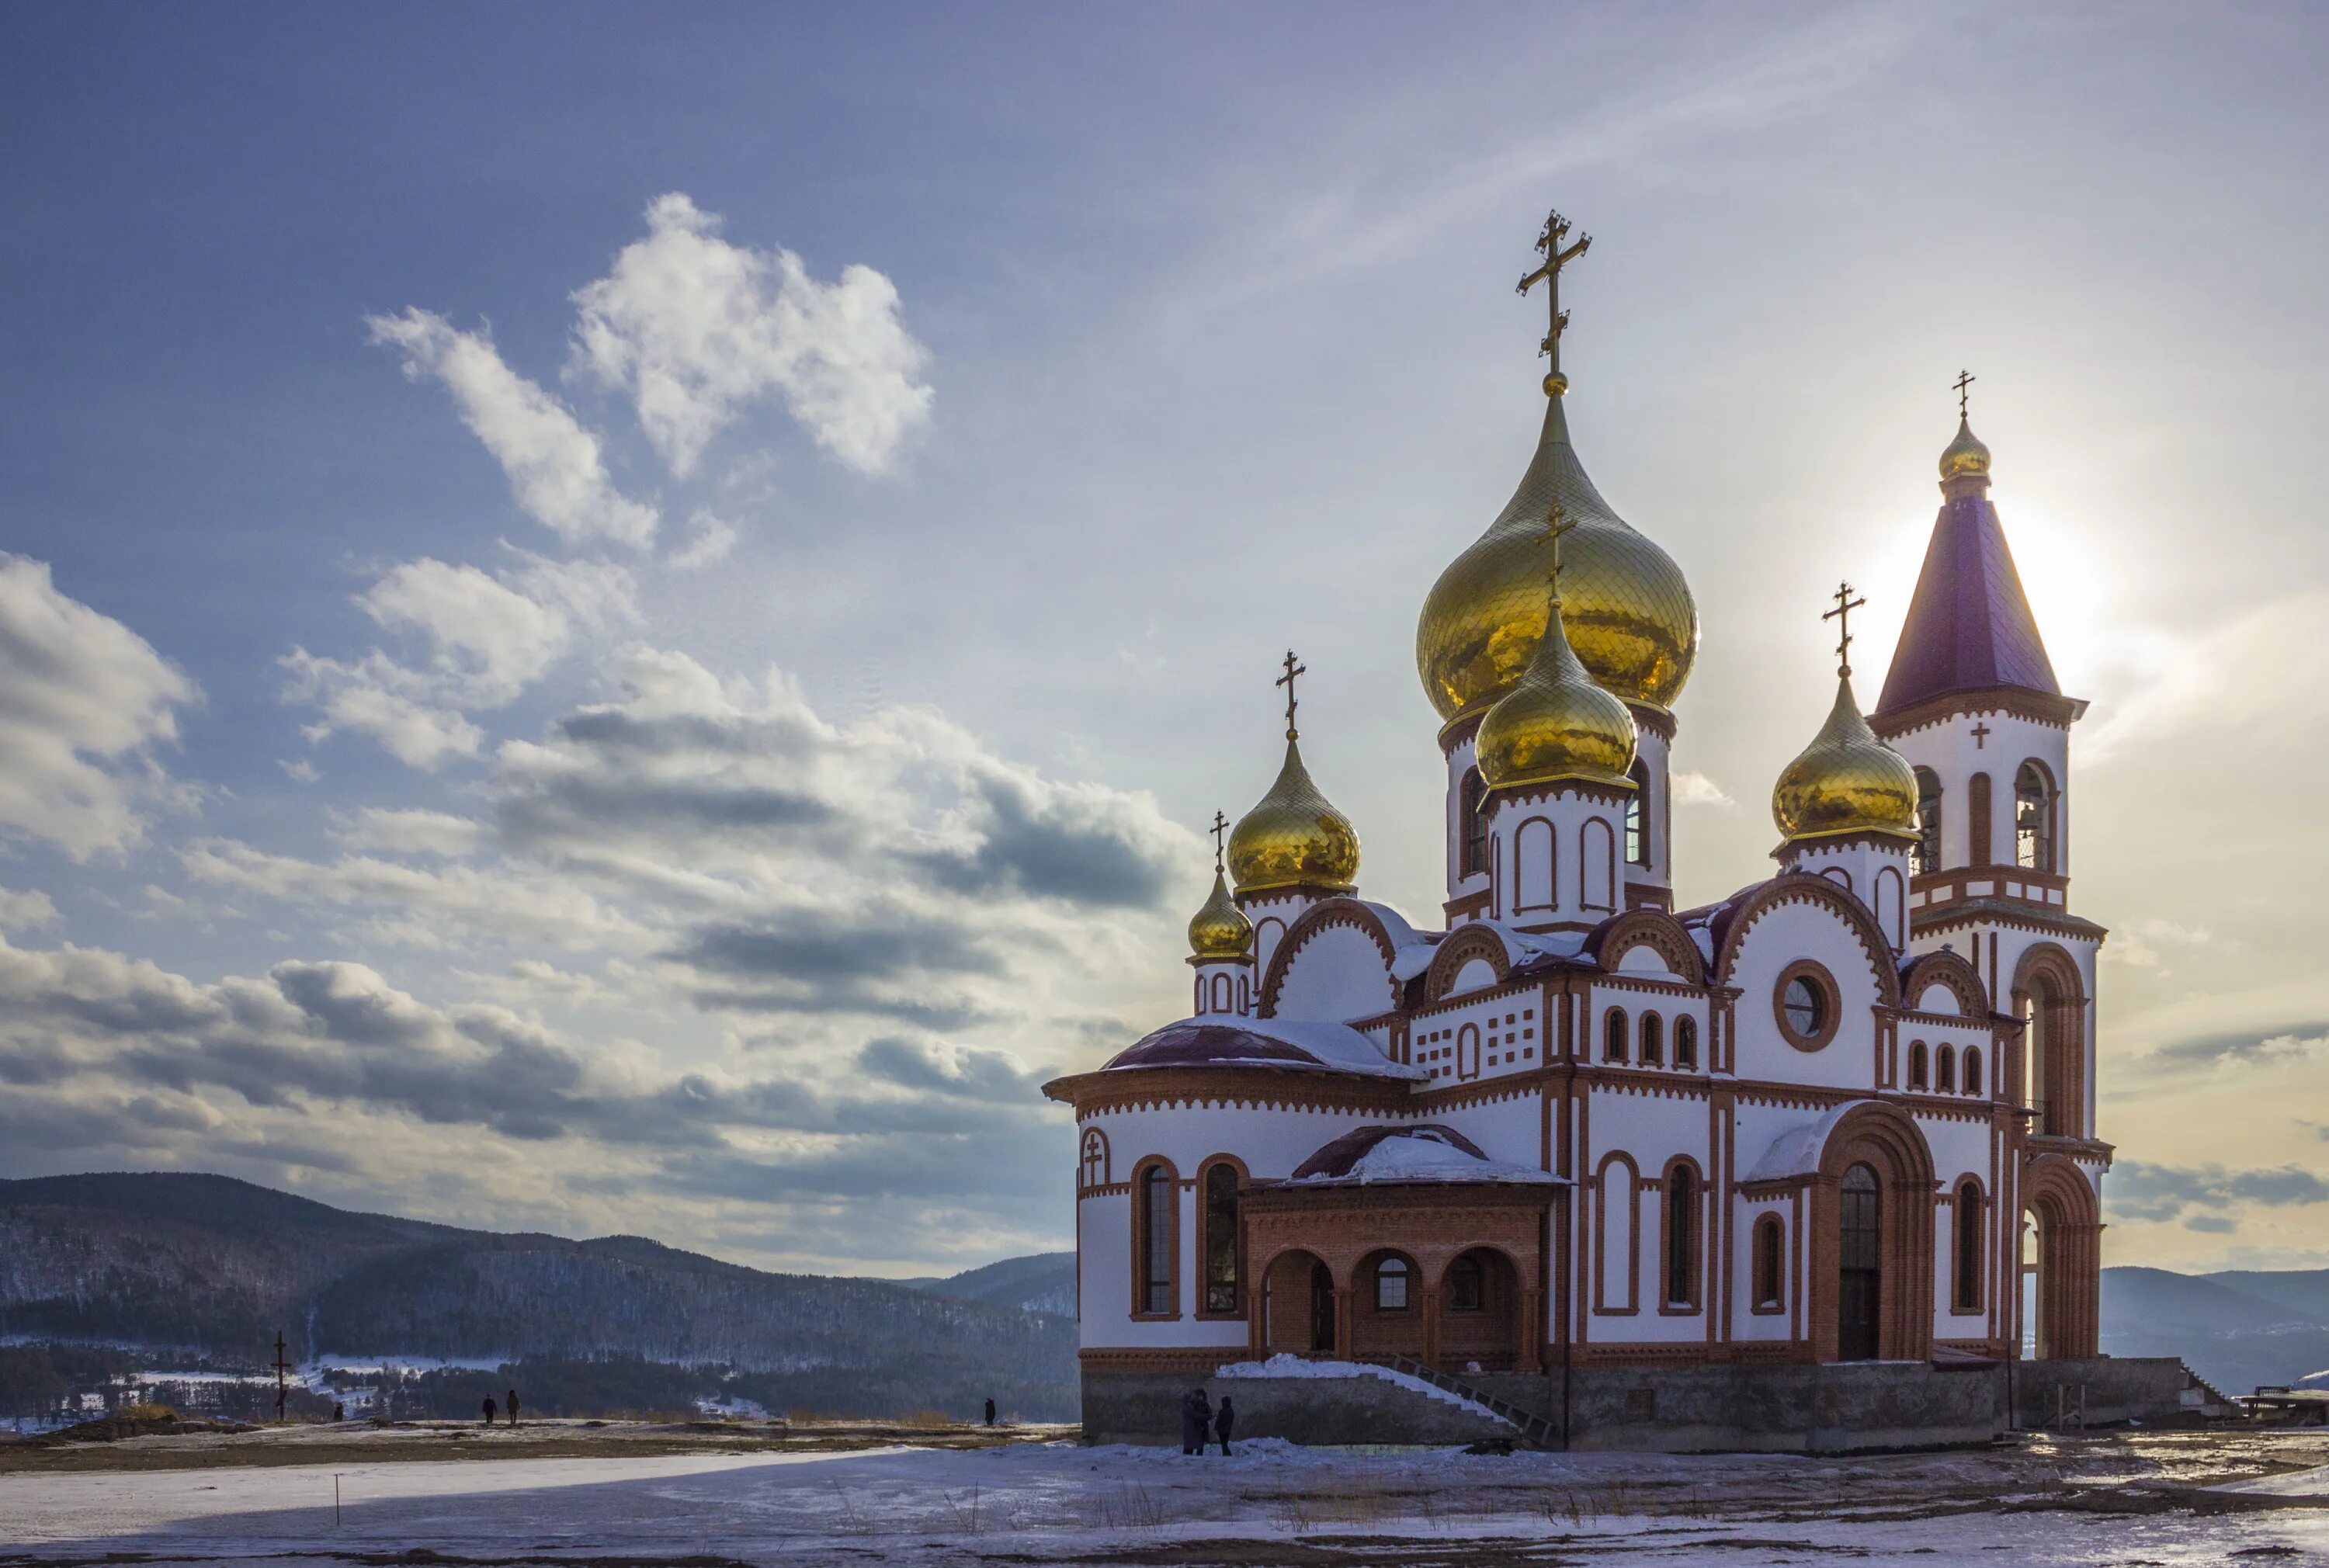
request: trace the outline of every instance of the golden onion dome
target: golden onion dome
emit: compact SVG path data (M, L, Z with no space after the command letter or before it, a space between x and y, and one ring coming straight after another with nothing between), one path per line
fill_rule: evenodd
M1417 662L1427 694L1444 721L1485 710L1517 683L1545 633L1547 605L1543 588L1552 555L1544 520L1554 504L1577 525L1563 542L1562 593L1567 641L1591 678L1621 699L1664 710L1681 691L1696 654L1700 630L1693 596L1680 568L1659 547L1616 515L1587 476L1570 442L1560 384L1547 380L1551 396L1539 446L1512 500L1485 533L1443 571L1427 598L1417 630Z
M1296 737L1289 732L1285 761L1277 779L1259 803L1235 825L1228 843L1228 867L1240 894L1297 887L1315 887L1340 892L1353 887L1360 859L1359 840L1352 824L1322 793L1304 767Z
M1193 955L1198 960L1233 960L1246 957L1252 948L1253 925L1234 902L1218 863L1211 895L1191 921L1187 931Z
M1540 638L1530 663L1512 688L1491 707L1482 721L1475 747L1482 778L1494 788L1577 778L1631 787L1627 774L1635 760L1637 735L1633 716L1622 700L1595 682L1579 662L1565 633L1567 618L1560 598L1549 602L1548 624L1561 629Z
M1863 831L1913 839L1917 831L1918 784L1910 763L1875 737L1859 710L1847 673L1841 677L1834 706L1815 738L1782 773L1773 791L1772 807L1775 822L1789 842Z
M1962 416L1959 431L1942 454L1938 464L1939 476L1943 482L1964 477L1987 478L1990 473L1991 450L1970 431L1968 419Z

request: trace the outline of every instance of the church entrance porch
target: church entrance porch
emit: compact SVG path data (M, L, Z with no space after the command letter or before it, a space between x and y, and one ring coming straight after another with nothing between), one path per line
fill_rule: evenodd
M1548 1327L1546 1299L1552 1188L1548 1184L1368 1184L1363 1187L1257 1187L1240 1195L1247 1256L1262 1261L1262 1288L1249 1317L1249 1352L1258 1358L1285 1353L1340 1359L1386 1361L1403 1356L1453 1372L1540 1371L1543 1366Z
M1924 1361L1931 1355L1934 1300L1936 1186L1929 1147L1913 1121L1890 1104L1866 1101L1842 1114L1829 1132L1809 1186L1812 1297L1809 1329L1815 1359L1822 1362Z
M2089 1357L2098 1354L2100 1262L2098 1211L2093 1187L2076 1165L2059 1156L2044 1156L2032 1162L2024 1175L2022 1253L2022 1355L2028 1359Z

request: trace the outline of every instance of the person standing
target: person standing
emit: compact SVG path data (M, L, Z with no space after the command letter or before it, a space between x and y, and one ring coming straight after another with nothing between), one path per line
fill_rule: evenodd
M1234 1422L1234 1411L1231 1397L1225 1394L1217 1409L1214 1419L1214 1432L1218 1438L1222 1457L1231 1457L1231 1441Z
M520 1405L519 1394L514 1387L506 1391L505 1407L507 1422L513 1428L518 1425Z
M987 1397L984 1404L984 1416L985 1425L991 1428L996 1424L996 1405L993 1397Z
M1197 1403L1202 1396L1200 1391L1193 1389L1185 1394L1181 1403L1181 1422L1183 1455L1187 1456L1200 1452L1204 1441L1204 1431L1197 1413Z
M1201 1386L1193 1392L1193 1411L1195 1424L1195 1452L1202 1457L1206 1450L1212 1422L1213 1413L1210 1399Z
M483 1423L489 1427L494 1423L496 1413L496 1402L489 1394L482 1400Z

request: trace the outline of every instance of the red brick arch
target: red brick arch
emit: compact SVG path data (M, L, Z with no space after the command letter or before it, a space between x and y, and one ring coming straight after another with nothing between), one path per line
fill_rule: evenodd
M2084 1172L2068 1158L2046 1153L2027 1164L2021 1185L2024 1224L2034 1224L2038 1232L2036 1348L2041 1357L2089 1357L2098 1353L2099 1310L2099 1215L2095 1188Z
M1840 1187L1844 1174L1853 1164L1866 1164L1875 1173L1881 1196L1880 1211L1878 1356L1884 1360L1923 1360L1929 1357L1932 1338L1936 1178L1928 1144L1912 1119L1890 1103L1863 1102L1844 1113L1830 1131L1810 1191L1810 1256L1809 1329L1816 1359L1836 1361L1839 1352Z

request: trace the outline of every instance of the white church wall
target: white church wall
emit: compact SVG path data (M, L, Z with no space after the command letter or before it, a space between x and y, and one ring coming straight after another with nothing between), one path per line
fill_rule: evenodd
M1980 863L1970 837L1971 779L1978 773L1990 776L1990 827L1987 862L2004 869L2014 863L2013 811L2015 778L2023 761L2035 760L2047 769L2059 793L2068 777L2068 732L2060 728L1995 711L1961 714L1894 738L1890 744L1913 765L1930 768L1942 783L1942 868L1965 868ZM2069 867L2069 816L2058 799L2056 816L2056 859L2058 870Z
M1114 1191L1079 1199L1079 1269L1082 1292L1081 1343L1088 1347L1240 1347L1247 1342L1243 1322L1194 1317L1202 1271L1196 1178L1205 1160L1221 1153L1240 1159L1253 1178L1283 1178L1325 1142L1382 1118L1351 1112L1215 1104L1104 1110L1082 1120L1081 1126L1100 1128L1108 1139L1111 1182L1125 1185L1144 1159L1161 1157L1172 1164L1179 1180L1178 1319L1163 1320L1132 1318L1134 1192Z
M1542 1094L1531 1093L1495 1101L1454 1107L1431 1118L1466 1136L1494 1160L1542 1168L1543 1150L1543 1116Z
M1875 1083L1875 1008L1881 997L1877 979L1857 934L1833 911L1819 904L1792 903L1766 909L1749 930L1740 948L1730 981L1741 991L1736 1005L1737 1046L1733 1066L1741 1078L1807 1084L1837 1088L1872 1089ZM1834 981L1842 1010L1833 1037L1820 1049L1799 1049L1782 1034L1774 1008L1780 974L1800 958L1818 962Z
M1539 1015L1543 993L1533 987L1437 1007L1412 1019L1410 1033L1410 1061L1426 1071L1435 1087L1486 1077L1507 1076L1534 1070L1543 1064L1547 1031Z
M1381 951L1371 934L1351 925L1329 925L1309 933L1289 960L1276 999L1272 1016L1291 1020L1344 1020L1372 1017L1392 1009L1399 997Z
M1790 1199L1754 1199L1736 1197L1732 1206L1733 1245L1730 1263L1730 1299L1733 1305L1728 1337L1735 1341L1759 1343L1784 1342L1793 1338L1801 1286L1798 1277L1800 1238L1795 1233L1795 1206ZM1766 1216L1776 1216L1781 1228L1781 1294L1778 1311L1756 1311L1754 1239L1757 1224Z

